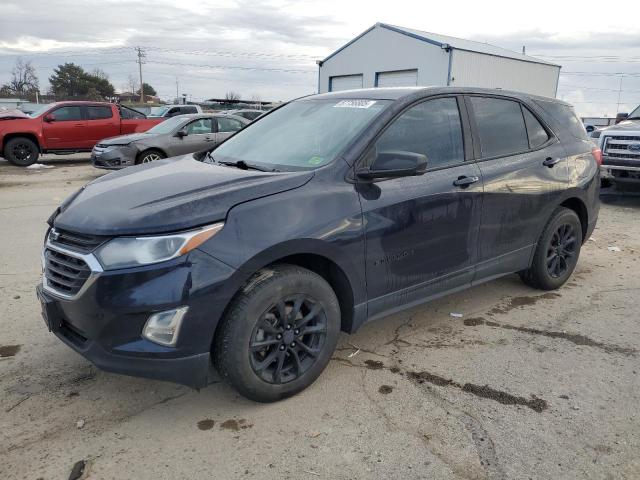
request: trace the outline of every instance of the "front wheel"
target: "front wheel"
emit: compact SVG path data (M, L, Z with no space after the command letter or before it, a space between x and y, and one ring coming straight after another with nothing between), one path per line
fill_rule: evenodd
M551 290L556 289L563 285L571 275L577 264L582 244L582 226L579 218L574 211L561 206L553 212L538 242L531 267L520 273L522 280L529 286L544 290Z
M326 367L335 349L340 328L340 309L336 295L328 283L316 273L297 266L284 264L269 267L260 271L246 284L233 301L216 335L212 352L214 363L222 377L247 398L261 402L271 402L294 395L312 384Z
M136 164L150 163L150 162L162 159L167 157L159 150L147 150L139 155L137 159Z
M39 157L39 149L37 144L31 139L23 137L17 137L6 142L4 150L4 157L11 163L17 166L25 167L36 163Z

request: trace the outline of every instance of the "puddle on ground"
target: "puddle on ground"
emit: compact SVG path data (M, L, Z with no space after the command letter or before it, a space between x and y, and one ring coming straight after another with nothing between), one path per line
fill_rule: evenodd
M506 304L495 307L488 312L488 316L492 316L498 314L505 314L516 308L533 305L542 300L558 298L562 295L554 292L549 292L544 294L536 296L520 296L511 298Z
M482 398L490 399L505 405L520 405L525 406L539 413L540 413L548 408L548 403L544 400L532 395L530 399L513 395L506 392L494 389L486 385L482 386L469 383L461 384L452 380L424 371L420 372L407 372L407 377L415 383L422 384L425 382L444 387L449 386L454 387L466 392Z
M393 391L393 387L388 385L381 385L378 390L380 394L385 394L383 395L389 394Z
M597 341L580 334L575 334L559 331L549 331L526 327L520 327L488 320L480 317L465 319L463 322L465 326L474 326L485 325L509 330L513 330L529 334L543 336L551 338L562 339L578 345L588 346L601 349L608 353L620 353L629 356L636 356L639 352L633 348L622 347Z
M372 370L379 370L384 368L384 366L383 362L379 361L369 360L367 360L363 363L365 363L366 367Z
M21 345L8 345L4 346L0 346L0 357L9 357L14 356L20 351L21 347Z
M197 426L199 430L206 431L204 430L209 430L213 427L215 423L214 420L210 419L204 419L197 422Z
M233 419L229 419L220 424L220 428L237 432L241 429L245 429L252 428L254 424L248 424L245 419L238 419L240 420Z

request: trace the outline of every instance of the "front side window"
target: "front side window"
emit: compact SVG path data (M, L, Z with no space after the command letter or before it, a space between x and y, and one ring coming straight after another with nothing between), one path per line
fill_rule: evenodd
M122 119L142 119L146 118L144 114L136 110L132 109L122 106L120 106L120 114Z
M212 133L213 129L213 124L212 119L208 118L203 118L189 123L186 128L188 135L197 135L208 134Z
M94 120L107 119L112 118L112 111L111 107L103 106L88 106L87 109L88 120Z
M462 128L457 102L455 98L440 98L426 101L408 109L387 128L376 142L375 147L376 153L395 151L411 152L426 155L427 159L427 168L439 168L464 162L464 148ZM371 161L376 155L366 157Z
M221 133L230 132L234 132L240 130L244 125L239 121L231 118L217 117L218 128L218 132Z
M353 139L377 116L391 103L387 100L351 99L341 99L304 99L292 102L261 118L258 122L252 123L215 149L212 154L215 161L243 161L247 163L284 170L297 170L314 169L332 162Z
M483 157L495 157L515 154L529 150L529 143L523 115L520 107L520 103L515 101L495 98L479 97L470 97L478 130Z
M52 113L55 117L55 122L62 121L78 121L82 120L81 107L77 106L66 106L54 110Z

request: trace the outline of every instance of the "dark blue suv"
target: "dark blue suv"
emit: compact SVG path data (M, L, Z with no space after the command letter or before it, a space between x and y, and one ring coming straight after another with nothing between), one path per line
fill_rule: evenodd
M37 288L47 326L62 341L104 370L177 382L199 389L206 386L211 363L243 396L260 401L272 401L295 394L311 384L328 364L340 330L351 333L368 321L516 271L532 288L555 289L565 283L575 268L582 245L594 229L598 213L600 151L594 148L570 106L558 100L495 90L444 88L382 88L331 93L298 99L268 113L207 154L132 167L97 179L66 200L51 216L43 253L43 281Z

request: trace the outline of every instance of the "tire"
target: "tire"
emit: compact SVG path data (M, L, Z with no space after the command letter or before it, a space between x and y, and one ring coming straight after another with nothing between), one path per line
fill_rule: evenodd
M136 160L136 165L144 163L149 163L161 159L166 158L166 155L162 152L158 150L154 149L149 149L139 154Z
M256 273L235 297L222 321L214 340L212 355L214 365L222 377L245 397L258 402L272 402L292 396L311 385L326 367L335 349L341 322L339 303L334 291L322 277L313 272L298 266L281 264L266 268Z
M522 280L531 287L543 290L553 290L562 286L570 277L577 264L582 243L582 226L579 218L574 211L566 208L560 207L554 211L546 225L537 244L533 260L530 268L520 273Z
M6 142L4 149L4 157L11 163L17 166L25 167L36 163L39 157L39 146L32 140L25 137L15 137Z

